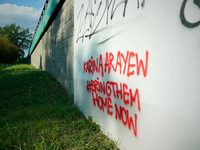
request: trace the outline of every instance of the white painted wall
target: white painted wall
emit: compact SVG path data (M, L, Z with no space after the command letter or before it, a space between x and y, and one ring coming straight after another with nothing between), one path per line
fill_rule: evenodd
M75 23L74 30L75 44L74 61L75 65L74 74L74 92L75 102L87 116L92 116L95 121L115 140L117 140L121 149L152 150L160 149L165 150L175 149L186 150L190 149L195 150L200 149L200 100L199 96L200 90L200 81L199 77L200 71L200 26L198 23L200 16L200 1L195 5L192 0L153 0L149 1L145 0L127 0L127 4L125 8L126 0L107 0L107 5L105 0L74 0L74 19ZM92 96L92 92L87 92L87 81L96 80L98 76L100 82L105 82L110 81L117 82L119 87L121 83L125 83L134 94L137 88L139 92L140 112L138 108L138 97L132 107L124 104L123 100L119 98L115 98L113 93L111 94L110 111L114 114L108 115L106 106L103 112L98 106L94 106ZM105 69L106 52L113 53L114 59L112 62L115 67L117 56L119 50L126 58L127 51L132 52L138 55L138 59L143 61L147 71L146 77L144 76L141 67L139 76L137 74L136 55L130 58L130 64L135 64L135 67L130 67L129 71L134 71L134 75L127 76L128 62L125 69L125 74L123 74L124 62L121 56L122 73L120 74L119 64L116 73L112 68L110 73L104 71L104 76L97 72L90 73L84 71L84 62L91 60L91 55L95 60L102 55L103 68ZM117 114L115 104L117 108L122 107L128 111L129 117L132 117L137 134L134 134L133 128L129 129L125 119L123 125L123 121L115 118ZM197 22L197 26L192 28L188 27L181 22L181 7L184 1L186 2L184 9L185 17L187 21L192 23ZM97 94L105 100L108 96L100 92L93 92L93 94ZM114 15L111 21L110 17L113 9ZM90 38L86 35L95 32ZM135 115L137 115L137 124L135 121ZM123 12L125 12L125 16L123 18ZM126 100L130 97L125 96ZM146 54L148 52L148 60ZM123 114L124 119L126 114Z

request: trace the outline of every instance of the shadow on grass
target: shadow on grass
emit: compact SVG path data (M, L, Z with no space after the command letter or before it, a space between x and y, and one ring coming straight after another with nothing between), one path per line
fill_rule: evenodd
M70 148L83 149L111 149L116 148L115 144L102 134L99 131L99 126L92 122L92 118L86 120L82 114L73 103L73 96L67 95L64 88L48 73L44 71L36 69L30 65L15 65L6 68L0 71L0 149L66 149Z

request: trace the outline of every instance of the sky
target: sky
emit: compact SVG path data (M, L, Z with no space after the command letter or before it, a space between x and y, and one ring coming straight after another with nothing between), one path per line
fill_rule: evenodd
M35 29L42 11L45 1L46 0L0 0L0 25L1 27L6 25L8 24L15 23L18 25L19 25L25 29L28 28L30 32L34 33Z

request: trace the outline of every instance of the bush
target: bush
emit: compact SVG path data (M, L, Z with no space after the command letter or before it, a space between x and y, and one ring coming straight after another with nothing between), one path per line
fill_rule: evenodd
M24 58L22 58L15 62L13 65L20 64L27 64L28 61L26 57Z
M16 61L22 57L21 54L23 53L22 50L10 42L10 40L5 37L0 36L0 63L12 63Z
M4 63L1 64L0 62L0 69L1 71L4 67Z

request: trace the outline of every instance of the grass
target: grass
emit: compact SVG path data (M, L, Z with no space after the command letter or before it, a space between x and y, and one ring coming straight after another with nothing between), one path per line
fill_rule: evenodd
M49 73L37 69L31 65L25 64L16 64L0 70L0 150L11 149L21 149L26 150L32 149L39 150L50 149L48 150L65 149L117 149L116 144L103 134L101 133L99 125L98 125L92 121L92 117L86 119L73 103L73 97L66 94L65 90L60 85Z

